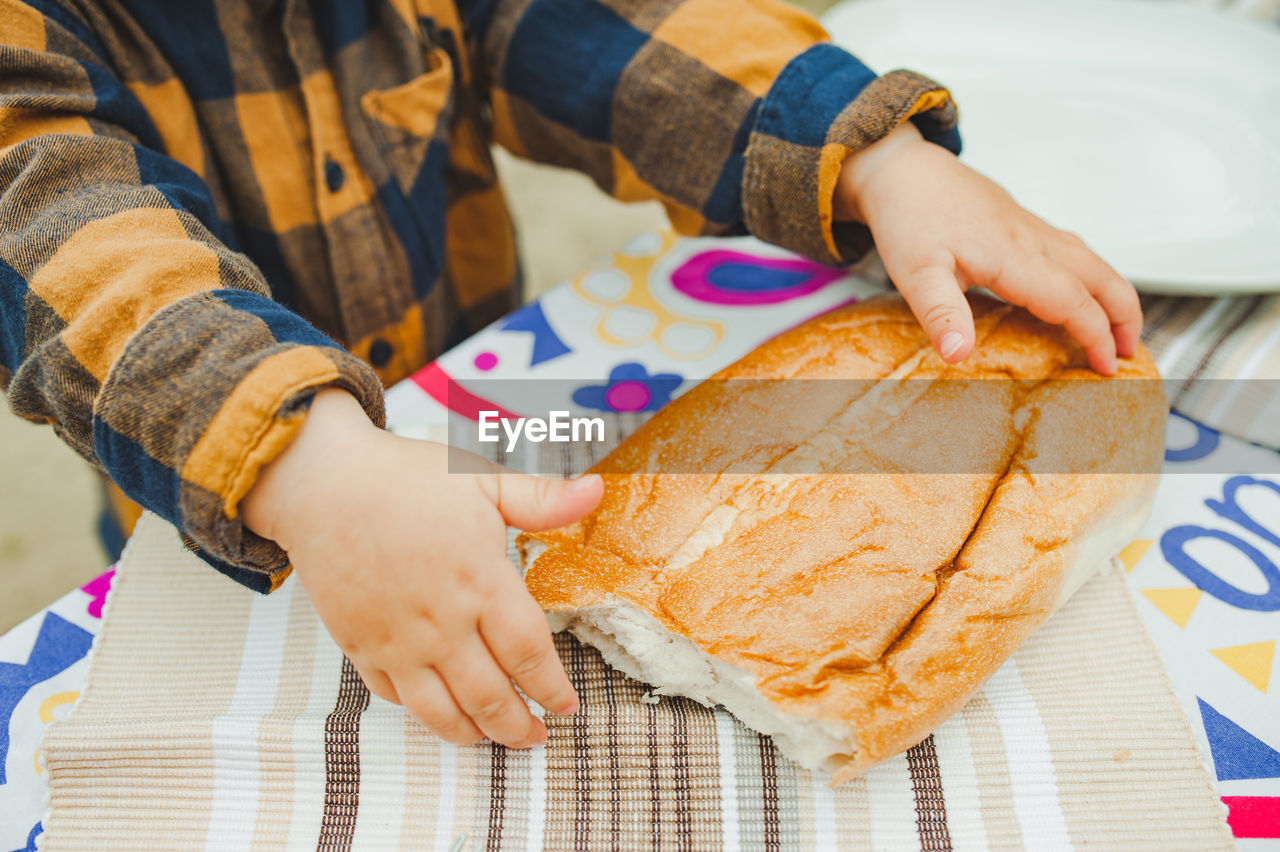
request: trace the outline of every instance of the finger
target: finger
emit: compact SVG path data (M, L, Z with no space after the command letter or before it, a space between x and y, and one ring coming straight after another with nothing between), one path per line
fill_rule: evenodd
M564 480L532 476L509 472L482 474L478 478L482 489L492 501L508 524L524 530L535 531L556 528L576 521L594 509L603 495L603 479L597 474L590 474L574 480Z
M1067 235L1066 240L1050 252L1050 257L1078 276L1107 315L1116 344L1117 353L1123 357L1131 357L1136 351L1143 324L1143 314L1138 294L1132 285L1076 236Z
M1042 254L1017 265L1013 274L1018 280L1011 281L1006 289L1017 294L1025 294L1025 306L1033 314L1046 322L1062 326L1085 350L1091 367L1100 374L1111 375L1116 372L1116 345L1107 315L1080 279ZM1010 300L1021 304L1023 300L1014 297Z
M967 357L973 349L975 338L974 324L970 306L961 289L953 269L938 264L918 268L900 280L895 279L899 290L930 339L936 351L947 363L955 363Z
M513 579L510 589L502 589L482 615L480 621L481 635L501 668L511 677L527 696L552 713L565 716L577 710L578 698L556 651L545 616L521 583Z
M405 709L434 734L449 743L460 745L478 742L484 735L462 710L437 672L431 669L416 669L397 679L398 693L402 696Z
M386 673L375 669L362 669L357 666L357 671L368 689L374 695L393 704L398 704L402 703L390 678Z
M524 748L545 742L546 730L541 721L535 718L524 701L516 692L509 678L500 668L479 634L473 634L439 666L439 671L462 710L481 731L493 741L515 748Z

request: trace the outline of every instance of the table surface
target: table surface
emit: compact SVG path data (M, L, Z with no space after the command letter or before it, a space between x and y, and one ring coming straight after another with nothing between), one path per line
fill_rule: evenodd
M505 386L493 379L555 379L544 386L565 394L564 408L616 410L617 404L655 407L780 331L833 307L878 292L881 285L829 271L752 240L676 240L664 233L637 236L625 249L492 326L388 391L388 429L422 438L453 414L471 418L484 407L515 407L512 401L483 396ZM1123 555L1127 579L1228 807L1233 832L1245 844L1267 845L1280 836L1280 702L1269 690L1280 625L1280 466L1276 452L1247 446L1175 414L1170 418L1166 476L1157 502L1161 510ZM87 681L93 638L98 634L112 575L110 571L0 637L0 849L33 848L45 797L38 752L41 733L49 722L68 713Z

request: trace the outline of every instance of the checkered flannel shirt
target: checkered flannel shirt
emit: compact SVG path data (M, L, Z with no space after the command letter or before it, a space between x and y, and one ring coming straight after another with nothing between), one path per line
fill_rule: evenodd
M811 16L773 0L0 0L0 381L16 414L52 427L133 499L179 526L212 564L255 589L273 589L289 572L284 551L244 527L237 508L258 473L293 437L317 388L337 385L357 396L374 422L383 421L382 389L514 306L519 280L512 229L489 151L494 141L523 157L581 170L620 200L659 199L685 234L752 234L825 263L849 263L870 245L865 228L832 222L832 195L841 160L910 118L935 142L958 150L954 111L946 91L917 73L898 71L879 77L834 45Z

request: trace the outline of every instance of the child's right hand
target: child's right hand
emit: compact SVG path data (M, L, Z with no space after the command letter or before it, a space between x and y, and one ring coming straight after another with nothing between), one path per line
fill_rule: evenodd
M374 427L351 394L328 388L316 394L306 424L284 452L260 472L257 483L240 505L248 527L283 546L324 624L374 695L399 704L441 738L459 745L486 737L510 747L527 747L545 742L546 730L515 691L512 681L543 708L557 714L574 713L579 703L553 645L546 619L506 556L506 525L539 531L573 522L593 509L604 493L598 475L565 482L510 473L495 465L491 474L450 474L445 446L397 437Z
M963 293L972 286L985 287L1047 322L1061 325L1080 343L1094 369L1105 376L1116 373L1116 356L1129 357L1135 353L1144 319L1136 289L1075 236L1057 229L1018 205L1004 190L942 148L926 141L909 121L879 141L849 157L843 164L834 199L836 218L863 222L870 228L885 268L945 362L956 363L969 355L976 341L972 312Z

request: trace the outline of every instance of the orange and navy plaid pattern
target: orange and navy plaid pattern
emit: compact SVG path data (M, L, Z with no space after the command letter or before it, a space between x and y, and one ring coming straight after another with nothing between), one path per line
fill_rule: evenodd
M288 573L286 554L242 525L237 508L261 468L292 439L317 388L345 387L382 423L382 389L513 307L519 280L512 230L489 152L494 141L523 156L581 170L620 200L659 199L684 233L750 233L824 262L850 262L870 244L865 228L832 225L831 199L841 160L912 118L934 142L958 149L954 110L944 89L911 71L878 76L832 45L812 17L774 0L24 0L0 0L0 382L19 416L49 425L133 499L184 529L208 561L252 587L268 591Z

